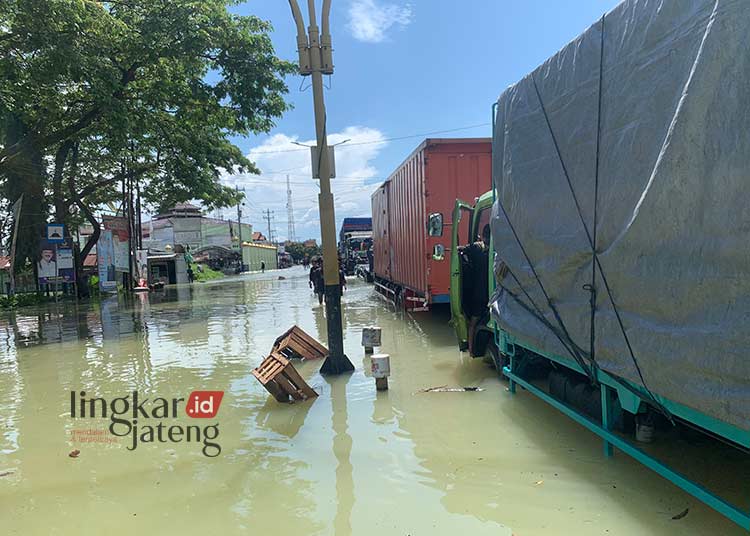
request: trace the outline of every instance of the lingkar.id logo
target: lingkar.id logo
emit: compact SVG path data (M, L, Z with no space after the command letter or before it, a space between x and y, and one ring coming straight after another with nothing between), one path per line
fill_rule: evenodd
M130 437L128 450L134 451L141 443L193 443L203 443L202 452L206 457L217 457L221 452L221 447L216 441L219 435L219 423L202 425L184 425L178 422L164 423L177 420L184 401L184 414L193 419L213 419L218 413L224 393L223 391L193 391L185 403L185 398L168 398L141 399L137 390L128 395L108 400L102 397L86 398L86 391L70 391L70 416L74 419L110 419L109 432L115 437Z

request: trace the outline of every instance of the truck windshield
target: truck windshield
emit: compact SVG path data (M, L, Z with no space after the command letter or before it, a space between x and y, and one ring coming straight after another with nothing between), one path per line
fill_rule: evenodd
M477 225L473 231L474 235L469 237L469 242L482 241L482 234L486 226L490 226L491 210L489 207L482 210L479 214L477 220Z

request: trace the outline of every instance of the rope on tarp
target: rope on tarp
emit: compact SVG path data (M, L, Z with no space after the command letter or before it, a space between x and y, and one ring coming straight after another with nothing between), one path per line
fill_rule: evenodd
M553 332L566 340L568 344L564 344L565 348L569 351L574 359L593 383L596 383L596 377L593 371L584 358L569 333L557 309L553 303L542 282L523 244L520 239L510 218L499 196L496 201L502 211L514 237L546 301L556 320L561 332L559 335L555 329ZM529 299L530 297L526 290L521 286L516 278L516 281Z
M597 217L598 199L598 193L600 170L600 150L601 130L603 73L604 55L605 23L605 15L601 16L601 33L599 67L598 88L597 127L595 162L595 174L593 208L592 264L591 285L584 285L584 289L590 291L590 355L593 362L596 363L596 348L595 341L596 335L595 326L596 316L597 294L596 286L597 278L596 264L598 260L597 243L597 235L598 221Z
M642 385L649 398L656 408L674 425L674 420L671 414L657 399L648 386L636 357L609 284L596 251L596 245L584 218L580 203L573 187L567 167L561 153L560 148L542 98L533 71L531 77L535 92L565 178L592 252L593 262L592 271L598 270L614 312L630 356ZM598 190L599 155L599 144L601 132L601 110L603 67L604 39L604 16L602 20L599 83L599 106L596 153L597 164L595 189ZM592 315L595 315L596 297L596 288L593 283L590 288L583 287L593 295L591 299ZM591 357L594 368L598 368L592 352ZM594 328L593 324L591 328L593 337ZM592 347L595 341L591 339Z

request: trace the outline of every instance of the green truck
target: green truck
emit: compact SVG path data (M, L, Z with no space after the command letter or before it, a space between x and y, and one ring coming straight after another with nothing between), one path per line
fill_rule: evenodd
M452 233L450 263L450 295L451 321L456 332L460 350L469 352L473 357L490 356L498 370L502 369L502 358L495 343L494 332L494 324L490 317L488 305L489 299L495 289L495 282L493 274L493 247L490 230L490 222L494 195L490 190L477 198L474 205L462 200L456 200L452 220Z

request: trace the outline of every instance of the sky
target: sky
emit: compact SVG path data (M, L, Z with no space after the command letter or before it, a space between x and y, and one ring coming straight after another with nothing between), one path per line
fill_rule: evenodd
M527 74L618 4L619 0L411 0L332 0L331 23L335 71L326 82L325 96L329 145L349 140L336 148L336 178L332 180L338 230L344 217L370 216L370 195L425 137L476 137L491 136L491 106L503 90ZM293 106L268 134L232 139L259 167L262 175L230 175L223 178L224 183L245 189L246 197L242 220L268 235L267 210L271 212L273 237L281 242L289 237L287 210L287 173L292 191L295 239L320 238L317 198L318 184L311 178L310 151L293 143L313 144L315 136L312 96L309 77L291 76L286 81L290 91L286 98ZM295 28L287 0L252 0L232 7L233 12L269 20L275 29L271 35L278 57L296 62ZM223 217L236 219L236 209L223 209ZM300 0L300 6L306 15L306 0ZM317 0L318 18L322 0Z

